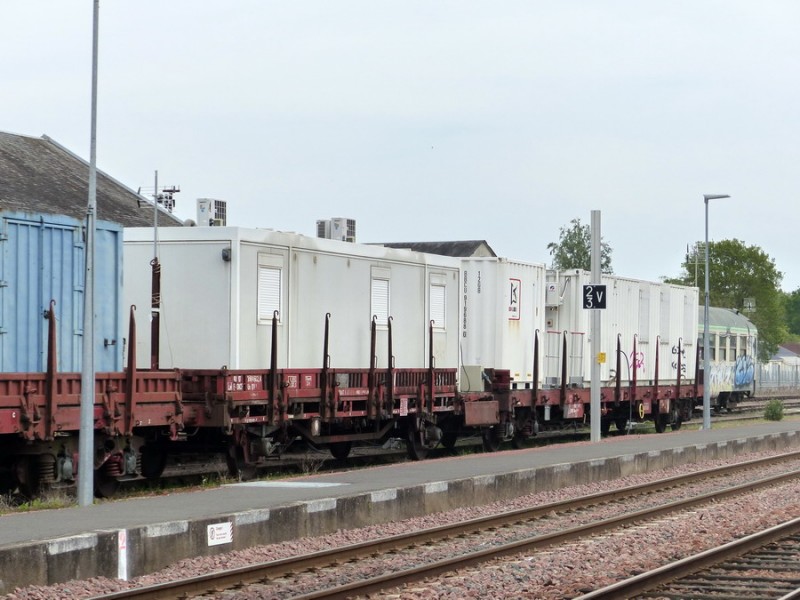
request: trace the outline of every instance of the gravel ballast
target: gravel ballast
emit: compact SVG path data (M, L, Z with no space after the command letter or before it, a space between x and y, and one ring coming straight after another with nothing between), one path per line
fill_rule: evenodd
M380 596L387 598L571 598L630 575L703 550L800 515L800 484L792 483L702 507L678 517L669 517L557 548L490 563L429 582L418 583ZM4 597L24 600L61 598L78 599L130 588L332 548L376 538L478 517L496 512L543 504L651 481L702 469L767 456L750 454L730 461L715 461L613 480L524 496L513 501L463 509L313 538L307 538L209 557L181 561L161 572L128 581L99 578L50 586L19 589ZM276 587L271 591L253 588L219 593L218 598L287 598L287 591ZM356 567L372 573L381 566L360 560ZM354 575L330 569L331 582ZM316 573L313 579L320 579L322 573ZM293 587L294 593L302 593L301 589Z

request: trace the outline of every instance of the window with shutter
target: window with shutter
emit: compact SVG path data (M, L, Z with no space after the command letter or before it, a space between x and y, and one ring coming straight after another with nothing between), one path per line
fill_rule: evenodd
M258 270L258 287L257 298L258 323L264 323L271 322L275 311L278 311L280 319L281 303L281 269L267 266L259 265Z
M370 318L377 317L377 324L382 325L386 325L390 314L389 291L389 279L377 279L373 278L371 281L371 313Z
M431 283L429 292L430 296L430 318L434 323L434 328L439 329L445 329L446 320L446 286Z

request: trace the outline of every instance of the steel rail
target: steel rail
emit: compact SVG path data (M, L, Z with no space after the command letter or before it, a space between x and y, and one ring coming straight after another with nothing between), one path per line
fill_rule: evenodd
M628 599L634 595L650 591L659 586L741 555L764 546L775 541L800 532L800 517L792 520L691 556L673 562L663 566L580 596L575 600L599 600ZM779 600L787 600L800 597L800 589L784 596Z
M783 596L777 599L778 600L796 600L800 599L800 588L798 588L798 589Z
M447 525L396 535L376 540L199 576L96 596L92 600L156 599L203 593L211 588L223 589L287 575L423 544L534 519L551 513L568 511L689 484L702 479L717 477L766 465L800 459L800 451L783 454L671 477L660 480L533 507L514 510ZM575 539L633 522L682 509L714 499L742 493L800 475L795 471L706 494L695 498L678 501L555 533L543 535L419 568L408 576L410 581L453 570L460 561L461 566L467 566L493 558ZM379 581L393 576L388 575L375 580L381 587L365 589L359 594L391 587ZM320 595L310 594L308 598L347 597L347 589L342 596L327 596L334 591L330 590Z
M640 521L691 508L709 501L733 496L776 484L800 476L800 471L772 477L687 499L643 510L554 533L534 537L475 552L402 571L351 583L331 589L317 591L293 597L293 600L343 600L401 586L401 585L469 567L491 560L551 546L601 533ZM616 596L607 596L622 599L631 597L623 594Z

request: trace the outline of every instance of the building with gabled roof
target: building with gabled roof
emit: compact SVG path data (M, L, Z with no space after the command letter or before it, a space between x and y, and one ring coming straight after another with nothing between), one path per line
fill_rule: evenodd
M0 210L64 215L83 220L86 216L88 201L89 163L45 135L40 138L0 132ZM152 201L145 198L112 177L97 169L97 218L118 223L125 227L138 226L153 227L155 216ZM159 206L158 215L158 226L182 226L184 221Z
M777 352L771 358L772 361L781 361L786 364L796 365L800 365L800 343L787 342L778 345Z
M484 240L470 240L466 241L417 242L405 242L383 243L381 245L391 248L404 249L408 249L419 252L455 257L496 257L497 255L488 243Z

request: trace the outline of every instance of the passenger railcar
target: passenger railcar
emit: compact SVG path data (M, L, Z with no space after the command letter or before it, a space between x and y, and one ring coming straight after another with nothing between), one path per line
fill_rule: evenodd
M704 381L710 388L711 408L716 411L730 410L736 407L739 402L756 395L756 363L758 338L756 326L737 310L709 306L709 359L710 371ZM704 337L704 308L699 309L700 316L698 345L702 348Z

